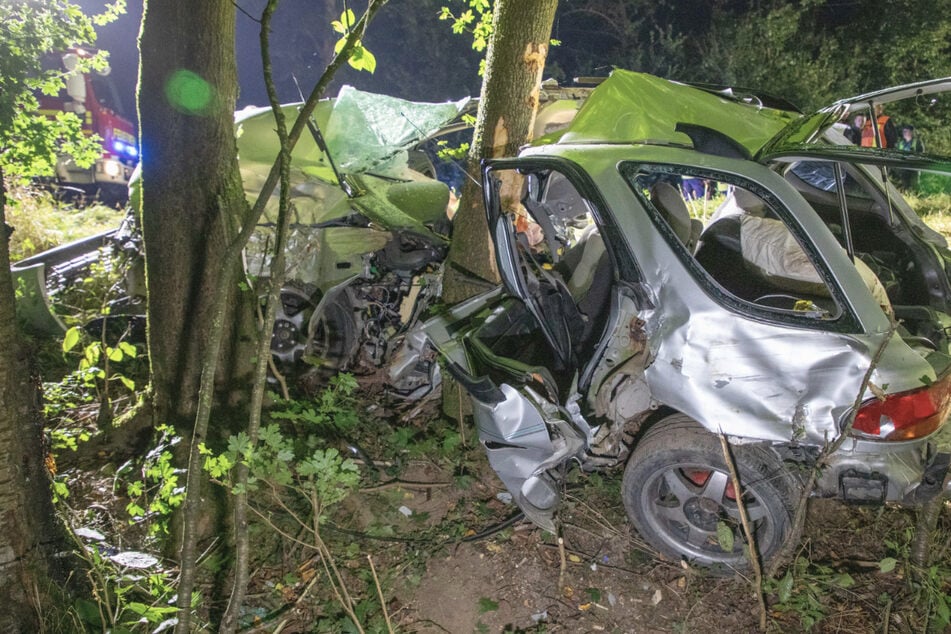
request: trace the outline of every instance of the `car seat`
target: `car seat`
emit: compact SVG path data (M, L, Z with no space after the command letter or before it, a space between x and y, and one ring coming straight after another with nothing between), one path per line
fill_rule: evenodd
M667 182L659 181L650 187L650 199L652 204L661 214L687 249L692 253L700 236L703 226L699 220L691 219L686 204L679 190Z

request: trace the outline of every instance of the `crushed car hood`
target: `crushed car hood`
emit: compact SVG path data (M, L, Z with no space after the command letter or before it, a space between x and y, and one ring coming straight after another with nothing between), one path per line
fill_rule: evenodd
M907 99L935 99L940 93L951 90L951 77L894 87L840 100L815 113L803 114L790 110L767 107L754 97L731 96L729 91L712 91L642 73L618 69L592 92L566 129L540 138L534 145L561 144L625 144L634 143L690 146L693 140L682 130L684 126L698 126L715 131L737 142L753 159L764 163L782 156L818 157L951 173L951 157L825 143L827 131L850 114L868 109L876 104L886 104Z

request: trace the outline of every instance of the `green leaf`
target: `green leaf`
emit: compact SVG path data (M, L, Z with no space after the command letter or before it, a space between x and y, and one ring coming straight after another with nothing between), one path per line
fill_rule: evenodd
M99 608L96 603L83 599L76 599L73 605L74 609L82 621L88 624L98 627L102 627L102 622Z
M250 439L246 432L239 432L239 434L229 437L228 442L228 452L241 456L250 451L251 447Z
M722 521L718 521L716 530L718 543L724 552L732 552L735 544L735 540L733 530L728 524Z
M80 340L82 332L82 328L76 326L67 330L65 334L62 346L63 351L67 352L73 349Z
M833 578L833 583L842 588L849 588L854 586L855 582L853 578L847 573L840 573Z
M116 362L120 362L123 358L123 354L122 350L118 348L106 347L106 354L110 361Z
M69 497L69 492L68 487L65 482L55 480L52 484L53 492L56 499L65 499Z
M951 621L951 606L949 606L949 597L942 595L936 599L936 614L940 626L947 626Z
M135 382L131 379L120 374L116 376L120 381L128 390L133 391L135 390Z
M791 571L787 571L779 585L778 592L778 599L780 603L787 603L790 599L792 594L793 582L794 580Z
M125 341L123 341L118 344L119 349L127 356L134 359L137 355L137 350L135 346Z
M596 588L590 587L584 590L585 595L592 601L596 603L601 601L602 594L600 590Z
M880 572L885 573L889 573L893 571L896 567L897 563L897 559L891 557L887 557L880 560L879 565Z
M478 610L479 614L483 614L492 611L497 611L499 607L499 603L489 598L483 597L479 599L478 606Z

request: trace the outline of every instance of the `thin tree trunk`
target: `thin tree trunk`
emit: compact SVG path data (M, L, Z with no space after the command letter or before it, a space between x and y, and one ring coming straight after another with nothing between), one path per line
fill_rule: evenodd
M481 92L479 110L467 167L472 179L467 180L453 226L453 238L445 274L443 298L447 303L455 303L484 290L487 286L498 282L498 273L489 236L480 189L472 181L481 182L478 163L481 159L516 155L520 147L531 140L538 105L540 85L547 55L557 0L496 0L493 17L493 33L488 47L486 69Z
M290 189L290 167L291 157L288 145L286 121L274 87L270 55L269 38L271 21L279 0L269 0L261 17L260 43L264 77L270 104L275 118L276 130L280 144L279 162L280 178L279 212L269 278L267 300L261 332L269 332L273 329L280 292L284 279L285 247L289 231L288 201ZM235 497L234 525L235 535L235 560L233 585L230 599L219 629L224 634L229 634L237 631L240 610L245 599L250 573L250 552L247 505L248 466L242 461L237 467L235 479L241 490ZM270 339L262 336L259 341L247 432L252 448L257 445L262 412L270 347Z
M9 230L5 222L6 192L0 170L0 593L3 615L0 619L0 633L40 631L43 615L52 609L51 589L65 578L62 558L58 564L53 554L64 549L63 536L55 521L48 475L44 464L43 427L38 405L38 379L30 372L22 337L18 335L8 244Z
M226 298L230 287L235 283L240 261L239 257L280 177L281 160L276 160L250 213L237 236L218 257L221 283L213 295L211 325L207 341L207 348L201 366L201 380L188 462L183 520L180 574L178 592L178 621L175 634L189 633L191 614L191 594L195 584L198 526L202 513L200 486L203 480L200 446L204 443L211 413L214 387L222 341L225 331ZM299 111L297 120L287 136L286 152L292 151L327 84L342 64L346 62L354 46L362 37L367 24L387 0L371 0L366 12L353 28L344 45Z

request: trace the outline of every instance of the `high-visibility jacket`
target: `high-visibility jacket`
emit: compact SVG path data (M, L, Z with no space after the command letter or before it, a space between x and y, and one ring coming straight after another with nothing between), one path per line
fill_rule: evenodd
M877 147L874 130L870 121L867 120L861 131L861 146L866 147ZM886 115L881 115L877 117L876 122L878 128L879 138L881 139L882 147L888 147L885 131L885 127L890 118Z

